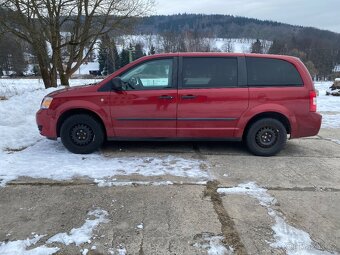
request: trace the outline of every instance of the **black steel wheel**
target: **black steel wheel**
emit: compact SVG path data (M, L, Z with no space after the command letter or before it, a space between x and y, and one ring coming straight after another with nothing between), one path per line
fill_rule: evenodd
M287 139L287 131L283 124L278 120L269 118L265 118L257 121L251 125L246 135L246 142L249 149L253 154L260 156L272 156L276 154L281 151L284 147L286 143Z
M66 119L61 126L60 135L62 142L67 149L72 152L78 154L86 154L91 153L100 148L104 141L104 134L102 125L95 119L91 116L86 114L76 114Z

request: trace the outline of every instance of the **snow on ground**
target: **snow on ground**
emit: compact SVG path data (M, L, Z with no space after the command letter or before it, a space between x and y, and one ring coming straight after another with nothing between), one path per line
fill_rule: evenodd
M53 243L61 243L65 245L69 245L74 243L76 246L80 246L82 244L90 242L93 234L94 229L100 224L103 223L108 223L109 221L107 218L108 214L109 213L105 211L100 209L95 209L97 210L91 211L88 214L89 217L94 217L94 219L86 219L85 223L80 227L78 228L73 228L68 235L68 233L59 233L49 238L46 243L50 244Z
M271 227L274 232L274 236L275 241L270 244L272 248L278 248L286 250L287 255L302 255L306 254L317 255L331 255L333 254L326 251L322 251L317 248L310 237L308 233L302 230L296 228L288 224L285 220L284 216L278 211L271 207L277 203L275 198L270 195L267 190L258 186L255 183L252 182L244 184L241 184L236 187L228 188L218 188L217 192L224 195L233 194L244 194L252 197L258 200L261 206L265 207L267 209L268 215L272 217L275 221L275 225Z
M47 94L57 89L55 88L45 89L41 79L0 79L0 96L5 98L8 100L0 100L0 153L4 150L20 150L26 147L34 144L42 138L38 132L35 120L35 114L38 110L43 97ZM93 83L100 81L92 79L86 80L78 79L76 80L70 80L71 86Z
M31 249L29 249L29 248L37 243L40 239L44 237L44 235L35 235L35 237L31 239L27 238L26 240L20 240L5 242L0 242L0 254L13 255L48 255L53 254L59 251L59 248L55 247L50 248L45 245L39 246L35 248Z
M21 94L34 91L39 90L45 91L43 93L47 94L45 90L43 80L41 79L0 79L0 97L3 96L7 98L9 98L16 95L21 95ZM75 86L93 83L99 82L102 79L70 79L70 86ZM60 84L60 80L58 80L58 85L60 86L63 84Z
M62 181L63 180L70 180L77 177L88 177L93 179L102 186L107 186L106 183L112 184L112 176L121 175L125 176L133 174L138 174L144 176L154 176L167 175L186 177L201 179L207 179L209 174L204 170L206 167L203 161L186 159L172 156L160 157L121 157L117 158L105 157L99 153L100 152L87 155L79 155L68 152L64 147L60 141L51 141L44 139L25 150L9 154L4 152L0 155L2 159L0 162L0 186L4 185L8 182L16 179L20 176L26 176L34 178L45 178Z
M240 38L202 38L202 40L209 42L210 48L216 51L226 51L227 45L231 53L232 52L237 53L250 53L252 44L256 41L256 39ZM117 43L116 41L118 51L121 52L123 48L128 48L130 44L135 45L138 43L142 45L145 53L149 54L152 44L156 48L156 52L162 52L162 44L163 38L159 35L150 35L146 34L144 35L125 35L117 38ZM261 40L261 42L264 47L264 51L267 52L269 49L272 43L271 41Z
M5 185L9 181L14 180L21 176L25 176L35 178L46 178L56 180L69 180L75 177L87 177L95 179L99 186L126 185L132 185L131 181L122 183L114 182L111 177L117 175L124 175L137 174L145 176L156 176L169 174L175 176L196 178L202 181L208 178L204 163L199 160L190 160L172 156L155 158L143 157L133 157L113 158L105 157L99 153L84 156L72 154L66 150L60 141L50 141L40 135L37 128L35 118L35 113L39 109L42 98L48 93L56 89L52 88L47 90L43 89L38 80L6 80L0 80L0 89L5 87L10 89L3 91L17 91L13 96L11 93L3 93L9 100L0 100L0 186ZM94 80L72 80L72 84L88 83ZM147 183L154 185L168 185L172 182L162 182L160 183ZM30 88L30 83L33 84L34 89ZM15 90L18 86L21 90Z
M34 245L44 237L47 235L35 235L33 239L20 240L5 242L0 242L0 254L13 255L49 255L57 252L61 249L57 247L47 247L46 244L56 246L60 243L67 246L73 244L79 246L86 243L90 243L93 236L93 232L100 224L109 222L108 218L108 212L101 209L96 209L87 213L88 217L82 226L78 228L73 228L68 235L68 233L59 233L51 237L47 240L45 244L32 249L29 248ZM87 254L88 249L81 249L82 254ZM92 250L96 249L96 247L92 246Z
M334 82L315 82L315 88L318 90L319 94L317 98L317 110L323 115L322 126L324 128L340 128L340 97L332 96L326 96L326 92L333 83Z
M193 247L200 249L206 250L208 255L232 255L234 251L232 247L226 247L223 243L224 236L216 236L211 233L203 233L202 235L202 239L193 244Z

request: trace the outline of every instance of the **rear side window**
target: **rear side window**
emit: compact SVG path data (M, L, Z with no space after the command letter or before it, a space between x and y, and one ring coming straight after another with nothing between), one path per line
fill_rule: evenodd
M303 82L301 77L299 73L296 69L294 65L286 61L277 59L246 57L247 66L248 84L250 86L302 86Z
M212 88L233 87L237 87L237 58L207 57L197 57L193 58L183 58L183 73L182 82L183 88Z

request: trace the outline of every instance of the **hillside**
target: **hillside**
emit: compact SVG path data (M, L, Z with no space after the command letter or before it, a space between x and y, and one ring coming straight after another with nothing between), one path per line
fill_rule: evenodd
M311 33L312 37L322 36L323 37L332 40L340 40L340 34L324 30L291 25L272 21L261 20L243 17L237 17L229 15L220 15L190 14L178 14L176 15L162 15L140 18L135 29L136 33L159 34L171 31L178 33L187 30L196 31L212 36L210 37L233 38L258 38L271 41L279 37L288 37L297 35L306 32Z
M308 27L297 26L271 21L264 21L256 19L226 15L183 14L176 15L143 17L137 20L137 25L135 29L135 34L148 34L161 35L170 42L177 41L177 51L181 51L181 41L189 35L190 39L198 42L203 38L231 38L254 39L259 39L263 41L273 41L268 53L290 55L298 57L304 62L313 76L317 76L321 79L331 75L335 65L340 62L340 34L329 31ZM257 52L262 53L267 52L262 50Z

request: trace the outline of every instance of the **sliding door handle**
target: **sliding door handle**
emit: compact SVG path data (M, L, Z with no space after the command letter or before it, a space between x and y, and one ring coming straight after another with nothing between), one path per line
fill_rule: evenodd
M185 95L180 98L184 99L194 99L198 96L192 95Z
M168 99L169 100L175 98L172 96L167 95L166 95L159 96L159 99Z

